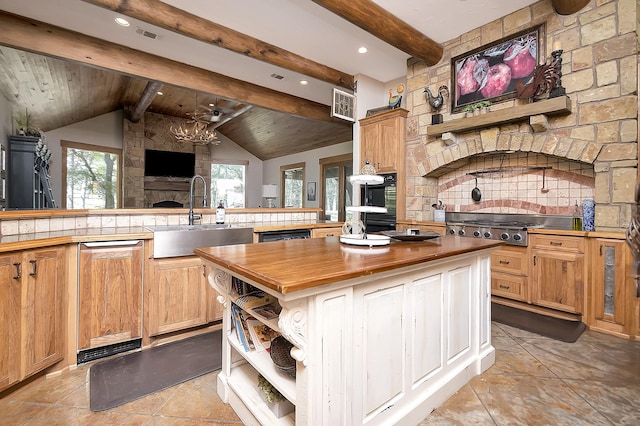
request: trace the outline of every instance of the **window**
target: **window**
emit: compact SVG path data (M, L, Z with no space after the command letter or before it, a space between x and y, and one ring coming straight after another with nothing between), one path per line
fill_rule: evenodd
M248 161L231 162L223 162L220 161L212 163L211 169L211 207L216 207L221 199L224 206L230 208L244 208L246 205L246 170L248 165Z
M281 166L281 199L283 200L282 207L289 207L300 208L304 207L304 202L305 188L304 184L305 176L305 163L299 163L285 166Z
M322 178L322 195L320 208L323 208L326 221L337 222L342 222L346 220L346 207L353 205L353 187L348 177L353 174L352 154L338 156L322 159L320 159Z
M62 207L70 209L117 208L121 206L121 193L120 189L121 175L121 149L65 141L61 141L62 155L62 164L63 196Z

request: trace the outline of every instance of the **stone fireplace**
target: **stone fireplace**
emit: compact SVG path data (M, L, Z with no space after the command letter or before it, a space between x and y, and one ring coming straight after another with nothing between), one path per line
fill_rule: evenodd
M557 16L549 0L543 0L445 43L445 52L441 62L431 67L410 58L407 69L408 107L410 112L407 122L407 220L433 220L433 205L441 199L449 211L469 211L515 213L571 214L575 203L590 198L596 201L596 230L621 232L629 223L638 173L637 166L637 106L636 3L631 0L592 2L580 12L569 16ZM479 128L431 136L431 112L423 91L428 86L433 93L440 85L451 85L451 58L538 24L546 24L546 37L541 42L541 57L549 56L550 49L544 47L560 42L563 49L562 82L567 91L569 112L564 114L535 114L514 122L489 124ZM523 100L511 100L491 106L491 112L526 107ZM483 195L479 204L470 198L476 175ZM463 114L453 114L443 109L444 121L464 123ZM474 175L476 171L520 169L522 173L494 173Z
M195 173L203 176L207 182L207 188L210 188L211 155L209 146L178 143L168 132L169 124L177 118L146 112L141 120L137 123L133 123L125 118L123 127L124 187L123 208L149 208L159 203L163 205L180 204L187 208L189 201L189 178L165 177L144 177L145 149L195 153ZM202 193L201 183L195 188L199 204Z

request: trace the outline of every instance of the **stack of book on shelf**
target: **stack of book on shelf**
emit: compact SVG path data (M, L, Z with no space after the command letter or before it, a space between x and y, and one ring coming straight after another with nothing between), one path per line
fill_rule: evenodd
M237 297L231 306L231 314L236 335L243 348L247 352L253 350L260 352L264 351L269 352L271 340L280 334L263 323L258 318L265 320L271 320L277 318L281 309L276 298L242 281L234 277L232 281L233 290Z

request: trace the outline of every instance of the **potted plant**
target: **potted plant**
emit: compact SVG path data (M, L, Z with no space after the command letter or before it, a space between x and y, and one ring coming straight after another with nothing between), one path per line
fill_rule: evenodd
M479 112L483 114L489 112L489 108L491 104L491 102L489 101L481 101L476 104L477 106L478 104L477 108L481 111Z
M262 397L265 401L271 410L278 418L288 414L294 410L294 406L265 378L260 373L258 376L258 388L262 390Z
M474 112L475 108L475 104L469 104L463 108L463 112L465 112L465 116L468 117L472 116Z
M17 134L24 136L28 136L41 137L42 135L39 129L35 125L35 121L32 116L26 109L24 113L19 112L14 115L14 119L17 125Z

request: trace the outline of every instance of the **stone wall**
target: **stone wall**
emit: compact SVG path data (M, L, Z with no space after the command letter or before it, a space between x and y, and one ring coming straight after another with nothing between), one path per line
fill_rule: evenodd
M145 149L195 153L196 157L195 173L204 177L207 182L207 188L210 188L211 158L209 146L178 143L168 130L170 125L178 122L176 118L153 113L147 112L138 123L132 123L124 117L123 134L123 147L124 167L123 173L124 185L123 208L145 208L152 207L154 203L162 201L175 201L187 207L189 202L188 178L170 178L166 179L167 190L151 189L145 187L144 164ZM196 194L201 195L202 191L201 184L198 185Z
M636 2L632 0L592 0L581 12L568 16L557 15L549 0L543 0L445 43L445 52L441 62L431 67L419 61L409 60L407 71L407 107L410 111L407 124L407 220L433 220L432 204L443 198L449 210L465 211L570 214L576 201L592 197L596 203L596 230L622 230L629 224L637 174L637 74L638 60L637 55ZM545 24L545 37L539 44L541 62L550 56L550 46L559 41L563 50L562 82L571 101L572 114L548 118L548 123L536 123L536 133L529 122L494 126L458 134L453 144L438 137L427 136L427 129L431 122L431 111L424 94L425 86L435 93L440 84L451 87L451 58L540 24ZM542 171L496 176L483 180L483 200L476 204L469 198L476 179L466 173L485 170L500 165L512 167L552 167L546 171L546 186L542 192ZM443 112L445 122L461 116L450 112L450 102L448 98ZM491 107L495 109L514 107L523 101L509 100Z

